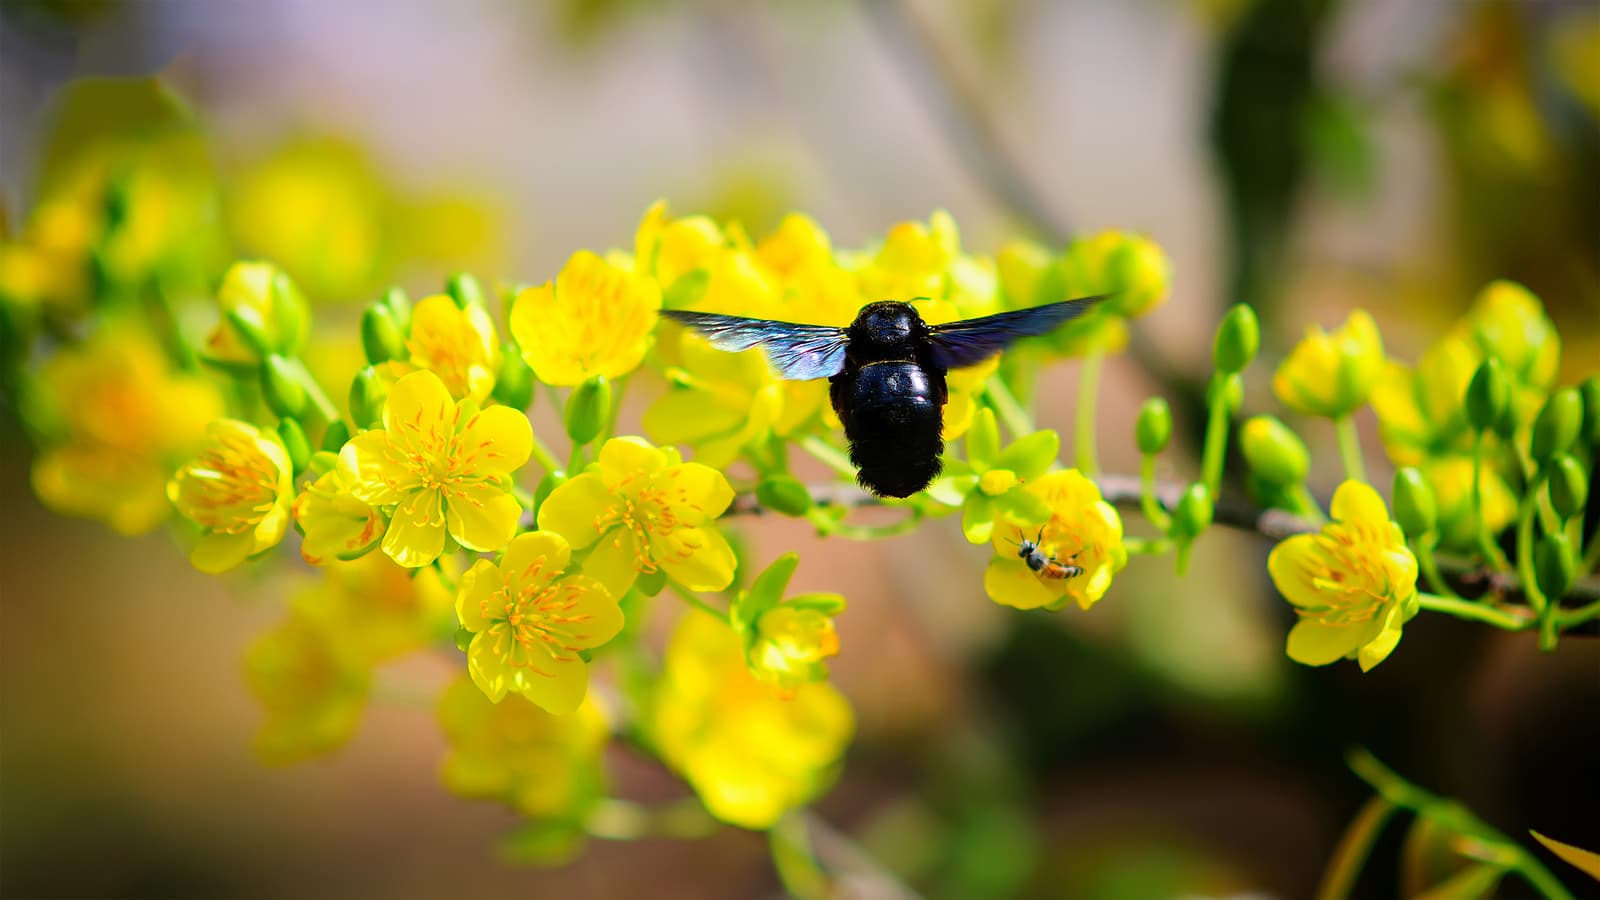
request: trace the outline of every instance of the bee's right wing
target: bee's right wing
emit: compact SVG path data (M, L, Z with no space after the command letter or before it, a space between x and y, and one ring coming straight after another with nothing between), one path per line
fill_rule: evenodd
M662 310L662 315L685 325L704 337L716 348L734 353L759 346L779 376L791 380L806 380L832 377L844 368L847 335L844 328L748 318L728 315L677 310Z

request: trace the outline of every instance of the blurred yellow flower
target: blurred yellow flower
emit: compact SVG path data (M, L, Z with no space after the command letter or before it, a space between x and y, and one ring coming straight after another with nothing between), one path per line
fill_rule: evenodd
M419 369L430 370L439 376L453 397L483 403L492 392L500 362L499 341L492 320L482 307L470 305L463 309L449 296L441 294L428 297L417 303L411 313L409 335L406 346L410 354L408 371Z
M856 273L862 296L868 300L892 300L909 301L915 298L950 300L951 281L949 269L960 253L960 234L954 219L944 210L936 210L926 224L914 221L901 222L892 227L877 250L860 265Z
M637 437L610 438L601 449L597 465L556 487L539 510L539 528L560 533L575 549L596 545L584 564L584 572L602 583L619 598L640 574L661 570L691 590L722 590L732 582L736 561L731 547L712 523L732 502L733 491L723 473L704 464L680 462L676 451L658 449Z
M512 540L497 564L479 559L463 578L455 603L460 625L473 635L467 653L471 679L491 701L500 702L511 690L551 713L561 715L576 710L586 695L589 671L579 652L606 644L622 629L623 615L614 596L592 577L563 574L571 558L568 542L559 534L540 531L521 534Z
M997 554L990 561L984 575L985 592L994 602L1020 609L1060 609L1070 601L1087 610L1105 594L1115 574L1127 564L1121 519L1115 509L1103 500L1098 486L1075 469L1051 471L1026 484L1024 489L1044 502L1051 512L1040 537L1040 521L1017 521L1007 514L1005 523L996 523L990 540ZM1019 541L1038 539L1039 549L1062 564L1080 567L1083 573L1067 578L1046 578L1031 570L1019 555Z
M454 592L446 587L444 574L433 568L414 570L403 568L379 553L349 562L333 562L318 570L318 582L295 595L290 606L297 617L321 630L329 644L342 656L366 665L381 663L446 640L455 632ZM459 573L459 566L444 565L451 579Z
M1364 672L1388 657L1400 640L1402 625L1418 612L1417 563L1398 526L1391 521L1382 499L1368 484L1347 480L1335 492L1331 511L1335 521L1324 526L1319 534L1296 535L1277 545L1267 560L1272 581L1301 617L1287 638L1287 655L1301 664L1318 666L1355 656Z
M385 533L388 521L383 512L355 496L348 473L335 466L304 487L293 506L294 521L304 536L301 548L302 558L311 565L320 565L330 559L351 560L365 555Z
M567 715L554 715L515 695L493 704L464 676L450 683L440 699L438 715L450 750L440 766L441 779L451 792L466 798L499 800L531 818L574 818L589 803L601 797L605 784L600 759L609 734L606 718L598 702L591 697Z
M341 451L339 464L356 498L378 507L394 507L381 548L402 566L415 568L432 563L444 550L447 534L465 548L485 552L501 549L512 537L522 510L511 494L513 472L526 463L531 451L532 429L524 413L500 405L480 410L470 400L456 402L435 373L421 370L399 379L390 391L383 410L384 428L365 432L351 439Z
M666 652L663 672L652 707L651 731L664 760L687 780L715 817L744 828L769 828L785 812L808 802L828 786L854 730L853 712L844 697L826 681L801 684L786 696L749 673L739 638L726 624L700 612L689 612L680 622Z
M1473 510L1473 462L1470 455L1459 454L1425 460L1421 465L1422 474L1433 491L1437 507L1439 545L1444 549L1459 552L1471 552L1477 545L1478 518ZM1516 515L1517 499L1505 479L1486 459L1479 468L1479 486L1484 521L1490 533L1497 534L1512 523Z
M265 710L266 718L254 742L258 755L269 764L286 764L329 753L347 742L357 727L369 693L370 670L339 653L322 630L295 615L256 640L246 653L245 670L248 688Z
M760 615L747 656L751 671L756 677L785 691L791 691L803 684L822 679L827 673L822 661L838 654L840 645L833 619L828 613L805 604L815 595L803 595ZM842 598L836 595L826 595L842 606Z
M214 574L225 571L278 544L288 528L293 498L293 470L287 453L276 435L235 419L220 419L207 426L206 441L198 456L179 469L167 486L167 495L181 515L199 525L204 532L190 554L190 562L201 571Z
M145 534L173 512L165 490L174 467L201 444L207 423L223 415L224 406L217 388L202 378L173 372L161 348L142 330L113 321L105 323L84 343L61 350L41 367L22 413L43 437L43 447L32 466L32 485L41 502L58 513L100 519L122 534Z
M571 256L554 283L523 289L516 297L510 315L510 328L524 358L539 380L552 385L575 386L597 375L615 379L638 367L649 345L662 299L656 283L608 262L585 250Z
M1482 358L1469 338L1458 334L1444 337L1425 353L1414 369L1393 361L1388 362L1373 386L1370 399L1379 420L1385 445L1392 460L1400 465L1416 465L1426 456L1471 449L1472 436L1465 416L1463 399L1468 385Z
M1545 391L1553 386L1559 369L1561 341L1554 324L1546 315L1539 299L1524 287L1513 282L1501 280L1492 283L1481 290L1462 324L1475 340L1483 354L1499 358L1516 382ZM1542 401L1542 397L1532 405L1536 408Z
M1315 325L1308 326L1305 337L1279 366L1273 380L1274 391L1280 400L1298 412L1330 418L1343 418L1365 404L1385 365L1382 342L1375 322L1365 311L1357 310L1332 335Z
M776 295L772 279L766 274L743 232L734 227L724 230L708 217L701 215L669 219L664 201L656 201L644 215L635 237L635 271L656 282L664 299L670 299L675 307L759 317L775 315Z
M227 365L253 365L260 362L261 354L256 346L263 343L268 352L295 352L303 342L307 320L306 301L278 267L269 262L237 262L227 270L216 297L223 316L207 339L204 350L207 359Z
M1107 313L1126 319L1143 316L1164 301L1170 290L1171 264L1161 246L1145 236L1125 231L1107 230L1075 241L1064 251L1059 264L1070 296L1040 298L1039 302L1049 302L1087 295L1109 295L1105 305Z

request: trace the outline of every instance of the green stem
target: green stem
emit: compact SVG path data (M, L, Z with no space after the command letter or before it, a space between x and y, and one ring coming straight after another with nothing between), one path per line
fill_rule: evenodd
M1537 493L1542 489L1544 480L1542 476L1538 476L1528 485L1519 503L1516 535L1517 569L1530 605L1538 616L1540 627L1540 649L1547 651L1553 650L1556 642L1554 623L1556 605L1546 598L1537 581L1534 557L1533 530Z
M1574 609L1558 611L1555 617L1558 627L1568 629L1600 617L1600 601L1596 601L1581 607Z
M1510 571L1511 565L1489 532L1483 512L1481 482L1483 439L1483 432L1479 431L1475 438L1473 453L1472 509L1475 520L1477 532L1476 537L1481 552L1488 563L1501 571Z
M1430 532L1418 538L1412 546L1423 576L1433 591L1446 597L1457 600L1461 599L1458 593L1453 590L1440 572L1432 552L1433 548L1434 534Z
M1336 418L1335 423L1341 458L1347 479L1365 482L1366 477L1359 433L1352 417L1348 415Z
M1141 463L1141 493L1140 498L1141 510L1148 521L1165 533L1170 531L1172 523L1171 516L1162 506L1155 493L1155 474L1157 458L1154 454L1144 454Z
M316 379L312 375L303 360L296 358L293 362L294 375L307 392L308 397L325 423L331 424L340 420L339 412Z
M991 404L1012 435L1013 440L1018 439L1037 430L1032 418L1016 399L999 376L995 375L990 377L986 383L986 392Z
M534 461L548 473L558 471L561 467L555 455L538 437L536 433L531 436L531 455Z
M836 536L855 541L871 541L895 537L912 532L918 527L923 517L918 507L910 506L911 514L895 522L884 525L862 525L843 522L835 519L822 508L814 506L805 515L822 536Z
M1579 567L1577 579L1581 580L1600 566L1600 529L1597 529L1595 534L1591 536L1590 541Z
M1310 492L1303 482L1291 488L1288 496L1292 511L1313 521L1320 525L1326 521L1326 515Z
M1174 542L1164 538L1150 539L1134 537L1124 538L1124 547L1130 555L1160 555L1174 550Z
M615 435L620 416L622 405L622 399L625 393L629 379L627 374L613 381L610 407L606 424L600 435L594 442L597 447L603 446L605 442Z
M1226 397L1227 392L1220 382L1224 376L1214 375L1211 389L1208 393L1210 397L1207 423L1201 460L1202 480L1213 498L1218 496L1226 455L1228 439L1228 429L1231 412Z
M595 804L584 822L585 831L594 838L619 841L649 838L701 839L714 833L722 826L709 815L697 798L689 798L661 806L647 806L618 798L604 798Z
M1085 476L1092 477L1099 473L1096 447L1096 406L1101 372L1104 360L1103 351L1097 347L1090 350L1083 362L1080 374L1079 391L1075 417L1075 450L1077 467Z
M1527 607L1500 608L1478 602L1421 593L1419 597L1419 608L1449 615L1465 620L1477 621L1510 631L1522 631L1533 627L1537 620Z
M667 585L678 597L693 607L723 622L727 622L729 618L727 613L709 604L687 588L674 580L668 578Z
M853 481L856 476L856 470L846 453L817 435L807 435L800 440L800 445L803 450L826 465L835 472Z
M1372 796L1363 806L1347 827L1330 859L1315 896L1316 900L1345 900L1350 894L1381 832L1398 808L1381 796Z

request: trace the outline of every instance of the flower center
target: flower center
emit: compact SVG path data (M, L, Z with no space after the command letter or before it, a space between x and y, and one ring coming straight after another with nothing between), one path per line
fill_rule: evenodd
M468 495L469 489L492 480L493 474L480 471L484 462L500 455L493 447L493 439L469 441L463 439L463 432L471 433L477 420L477 414L461 428L462 407L457 405L448 421L441 419L424 426L418 421L401 423L400 427L406 436L406 440L389 442L387 451L397 471L404 473L404 477L390 477L387 484L401 492L438 491L446 502L456 499L474 502Z
M232 534L242 533L254 527L275 506L279 476L277 465L246 438L230 435L222 438L182 471L181 497L189 517L208 530Z
M1392 584L1381 560L1384 549L1381 542L1372 540L1359 528L1343 524L1328 526L1317 538L1317 552L1308 555L1303 565L1306 574L1327 600L1327 605L1316 607L1296 607L1297 614L1330 626L1341 627L1366 623L1378 616L1392 593Z
M665 473L665 486L653 483L643 487L632 487L637 481L651 476L643 474L630 475L614 491L615 502L594 518L594 527L602 535L619 526L634 538L634 563L637 571L646 574L655 572L659 568L648 539L653 535L665 536L687 525L678 515L678 509L699 509L698 505L690 502L687 490L675 483L682 469L674 468ZM695 545L684 548L689 552L699 548Z
M509 581L486 602L485 616L506 629L513 640L527 652L542 644L549 656L562 663L578 659L579 648L590 645L591 636L581 629L592 616L577 611L585 590L582 584L570 581L543 584L537 576L547 561L540 556L521 574L516 588ZM512 655L512 662L539 671L535 663L539 656L525 653ZM497 605L501 614L494 617L490 611Z

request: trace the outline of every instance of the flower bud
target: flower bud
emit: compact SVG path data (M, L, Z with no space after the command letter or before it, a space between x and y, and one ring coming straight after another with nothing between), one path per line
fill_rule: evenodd
M281 270L274 270L271 281L273 326L278 336L276 350L288 355L296 355L303 345L306 334L309 314L307 302L288 275Z
M596 375L574 388L569 397L564 412L564 424L569 437L575 444L586 444L594 440L602 431L609 419L611 403L611 388L607 378Z
M532 405L534 398L534 382L532 370L528 367L515 344L507 343L502 347L500 368L497 373L492 395L499 403L518 410L525 410Z
M1576 388L1566 387L1552 393L1534 421L1530 449L1530 455L1535 463L1544 466L1573 445L1582 424L1583 412L1582 400Z
M305 470L311 457L311 452L308 440L299 422L293 418L281 418L277 427L278 434L288 454L293 470L297 474Z
M1381 337L1375 322L1366 311L1356 310L1332 333L1313 325L1276 370L1273 381L1274 392L1282 402L1301 413L1335 419L1350 415L1367 402L1386 364Z
M267 334L266 325L258 309L250 307L240 307L226 312L225 319L240 342L257 358L270 352L272 343Z
M1469 383L1465 398L1467 418L1472 427L1479 431L1491 430L1508 411L1510 398L1510 386L1498 359L1490 356L1481 363Z
M1549 469L1548 480L1548 491L1552 507L1563 520L1582 514L1587 498L1587 477L1581 465L1572 455L1564 453L1557 457Z
M1211 524L1214 510L1209 491L1203 483L1197 482L1189 485L1180 499L1174 514L1173 523L1175 533L1179 538L1190 539L1197 536Z
M1585 380L1579 387L1584 409L1584 422L1581 432L1581 439L1592 449L1600 450L1600 375L1594 375Z
M1213 356L1216 371L1225 374L1237 374L1243 371L1254 358L1259 348L1259 322L1252 308L1248 304L1240 303L1234 305L1224 317L1215 336Z
M758 485L756 491L758 502L764 507L787 516L796 517L804 516L809 510L812 504L812 499L806 486L792 476L780 474L762 480Z
M1433 491L1420 471L1414 467L1404 467L1396 471L1393 484L1393 506L1395 519L1406 536L1412 538L1435 532L1437 525L1437 505Z
M320 449L311 453L307 468L313 475L319 477L337 468L338 462L338 452Z
M1150 397L1142 405L1136 423L1136 442L1141 453L1147 455L1154 455L1163 452L1170 440L1172 429L1172 421L1169 405L1163 397Z
M303 416L309 402L308 394L294 362L280 355L270 354L264 358L261 373L261 383L264 399L274 414L281 418L297 419Z
M473 305L481 307L485 305L485 298L481 285L475 277L468 273L463 272L452 275L447 282L447 292L453 299L458 307L464 309Z
M535 487L532 510L536 514L543 503L555 489L568 480L566 471L557 469L546 473Z
M1564 533L1557 532L1543 536L1535 551L1535 573L1540 588L1550 603L1554 603L1564 596L1574 582L1576 575L1576 561L1571 542Z
M349 407L352 418L358 428L365 429L382 427L382 416L389 389L372 366L360 370L352 382L349 397Z
M1241 449L1250 468L1267 483L1284 489L1303 483L1309 468L1309 458L1307 448L1299 436L1274 417L1263 415L1249 419L1242 428L1240 437Z
M329 452L337 454L350 439L349 427L342 421L336 421L329 424L324 433L322 449Z
M386 306L402 332L408 330L411 311L411 302L405 291L397 285L389 288L377 302L381 305Z
M389 306L374 303L368 306L363 313L360 327L363 346L368 362L375 365L387 361L404 359L407 355L405 340Z

